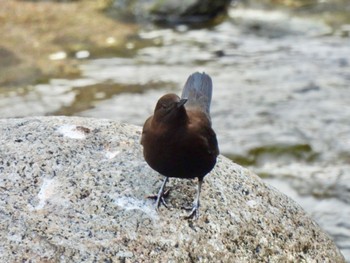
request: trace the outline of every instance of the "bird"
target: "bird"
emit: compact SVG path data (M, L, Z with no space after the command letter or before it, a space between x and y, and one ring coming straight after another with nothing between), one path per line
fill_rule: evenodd
M170 178L193 179L198 178L197 192L190 213L186 218L190 218L199 219L200 195L204 177L214 168L219 154L218 142L216 136L216 134L212 128L210 113L210 106L212 94L212 82L211 78L208 74L196 72L189 76L183 88L181 97L175 94L171 93L162 96L158 101L154 110L154 114L147 119L144 124L141 137L144 158L150 167L165 177L158 193L155 197L156 201L156 209L158 210L161 204L167 207L165 200L168 191L165 191L166 184Z

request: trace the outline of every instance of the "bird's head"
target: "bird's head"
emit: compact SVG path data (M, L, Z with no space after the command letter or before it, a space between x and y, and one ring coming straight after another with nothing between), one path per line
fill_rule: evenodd
M181 99L175 94L166 94L159 99L156 105L154 112L154 117L157 122L166 123L175 123L179 121L186 121L187 117L186 112L184 105L187 101L187 99Z

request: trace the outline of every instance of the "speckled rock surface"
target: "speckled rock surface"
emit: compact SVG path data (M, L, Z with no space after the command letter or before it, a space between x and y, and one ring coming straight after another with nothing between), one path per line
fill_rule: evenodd
M171 179L169 185L172 189L168 201L170 209L162 207L159 214L154 211L153 201L146 199L147 195L157 192L163 178L149 168L143 159L140 143L140 128L105 120L64 117L41 117L21 119L0 119L0 258L6 262L89 262L320 262L344 262L343 258L331 239L313 222L297 204L273 188L266 185L255 175L223 157L219 158L217 166L204 180L201 202L201 215L198 221L189 221L182 218L185 213L182 207L191 204L195 193L196 181Z

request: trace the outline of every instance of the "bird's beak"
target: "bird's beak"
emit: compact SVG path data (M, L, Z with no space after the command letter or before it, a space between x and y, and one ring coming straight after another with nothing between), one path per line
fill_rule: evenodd
M185 104L188 100L189 99L181 99L177 104L177 108L179 108Z

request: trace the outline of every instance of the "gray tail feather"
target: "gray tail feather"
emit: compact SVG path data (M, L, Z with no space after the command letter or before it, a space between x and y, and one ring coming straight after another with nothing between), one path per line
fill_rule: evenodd
M181 98L188 99L185 105L187 109L193 107L199 108L209 116L210 116L210 106L212 94L212 81L209 75L202 73L196 72L189 76L185 85L182 92Z

